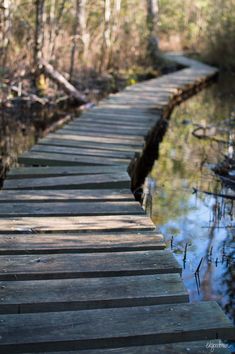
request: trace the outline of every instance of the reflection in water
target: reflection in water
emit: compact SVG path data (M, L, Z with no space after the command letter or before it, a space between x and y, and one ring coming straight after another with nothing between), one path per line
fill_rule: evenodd
M205 300L209 299L219 301L227 313L234 318L234 310L231 305L234 300L232 286L234 274L234 267L233 267L235 235L233 218L234 212L233 200L222 198L216 194L226 193L231 195L235 195L234 191L229 190L221 186L221 182L209 168L221 160L231 146L224 143L228 138L223 131L217 139L199 139L192 134L196 127L215 125L230 117L234 108L234 96L230 95L232 85L223 86L226 79L212 87L208 88L176 108L171 119L168 130L160 147L160 156L145 184L145 204L152 215L153 220L165 237L168 244L172 249L183 268L183 277L185 284L189 291L191 301ZM201 191L210 191L211 195L206 194Z

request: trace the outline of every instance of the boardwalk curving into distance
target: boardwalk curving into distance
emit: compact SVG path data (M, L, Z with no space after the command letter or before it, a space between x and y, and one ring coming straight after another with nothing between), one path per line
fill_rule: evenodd
M216 69L176 54L168 54L170 58L188 67L177 72L134 85L115 95L111 95L96 107L87 111L64 127L42 139L28 152L19 157L20 166L9 171L0 195L0 353L82 353L86 354L199 353L208 353L208 343L214 344L214 353L229 353L228 349L220 347L218 339L234 339L234 328L218 305L212 301L191 304L181 279L181 268L170 251L166 250L163 236L155 231L155 226L131 193L130 167L141 155L146 145L146 141L166 112L183 95L204 83L216 74Z

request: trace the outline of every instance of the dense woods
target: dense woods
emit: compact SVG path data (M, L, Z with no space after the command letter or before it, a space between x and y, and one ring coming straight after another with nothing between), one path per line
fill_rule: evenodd
M44 63L50 63L57 71L65 73L65 78L72 82L78 78L84 82L84 69L87 76L98 74L109 71L126 70L132 66L145 64L147 43L146 36L150 36L152 42L156 25L156 17L157 1L138 2L134 1L108 0L92 1L80 0L68 1L64 0L56 1L39 0L35 1L19 1L3 0L1 6L1 33L2 37L1 54L1 68L3 76L14 75L20 82L29 72L38 74ZM36 87L43 92L46 87L45 77L36 75ZM45 70L47 75L47 66Z
M235 18L234 14L235 0L140 0L0 0L0 74L1 78L0 95L0 128L2 136L9 137L9 141L2 140L0 146L3 156L15 143L11 137L10 131L20 131L20 136L25 133L25 128L35 131L36 136L60 117L66 116L72 101L76 106L102 98L108 93L117 91L140 80L150 78L175 69L175 65L165 62L159 53L169 50L183 50L229 71L234 70L235 66L233 51L235 44ZM20 137L25 148L25 137Z
M141 67L155 66L160 63L158 48L170 50L175 49L192 51L200 54L210 62L227 69L235 68L232 53L235 43L235 18L234 14L235 4L234 0L221 1L203 0L177 0L173 2L169 0L145 0L141 1L131 0L72 0L34 0L1 0L0 24L1 28L0 35L1 75L5 78L14 77L14 84L22 83L23 79L30 73L34 72L36 80L35 85L41 93L49 87L44 75L39 75L44 63L50 63L54 69L65 75L64 79L68 80L81 90L86 90L88 77L99 75L105 72L111 74L122 71L126 76ZM59 79L56 74L54 78L45 66L45 73L57 82ZM62 81L61 86L68 91L68 87ZM23 84L21 91L27 88L28 82Z

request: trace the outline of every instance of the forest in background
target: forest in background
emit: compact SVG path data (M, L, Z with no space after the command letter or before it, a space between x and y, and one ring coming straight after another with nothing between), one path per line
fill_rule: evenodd
M0 0L0 172L0 182L11 164L17 160L17 156L29 147L41 136L58 125L58 121L64 123L79 112L77 108L87 102L95 102L110 93L117 91L140 80L148 79L177 69L176 65L163 60L161 55L163 51L182 50L187 53L230 72L235 70L234 50L235 46L235 0L62 0Z
M21 91L28 89L29 81L23 81L28 75L37 72L37 66L42 58L60 72L64 73L66 79L75 84L81 91L92 90L92 82L102 75L109 74L113 77L118 72L120 76L130 77L128 84L134 83L138 78L138 73L151 71L151 66L155 69L162 65L161 59L152 61L149 43L163 50L184 50L195 53L211 63L227 70L235 70L235 61L233 53L235 45L235 0L140 0L0 0L0 73L7 85L10 78L14 78L14 84L22 84ZM37 76L36 86L42 94L48 87L48 83L43 76ZM112 87L112 80L107 76Z

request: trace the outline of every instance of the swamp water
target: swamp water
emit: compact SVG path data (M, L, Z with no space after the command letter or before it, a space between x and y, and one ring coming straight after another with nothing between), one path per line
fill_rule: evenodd
M233 153L233 146L231 140L235 141L235 127L216 134L216 139L223 142L219 142L212 139L200 139L191 134L199 126L218 126L226 128L224 121L230 119L235 109L235 92L234 79L223 78L215 84L207 88L175 108L170 120L168 130L160 146L159 157L145 183L145 197L146 207L159 230L165 237L168 247L171 248L183 269L182 277L185 285L189 292L191 301L208 300L218 301L230 318L234 319L235 314L234 303L235 277L234 273L235 239L235 226L233 201L214 195L224 193L235 195L235 191L230 190L222 185L219 178L212 172L211 167L223 159L223 154ZM213 193L211 196L202 191ZM234 88L232 92L232 81Z

